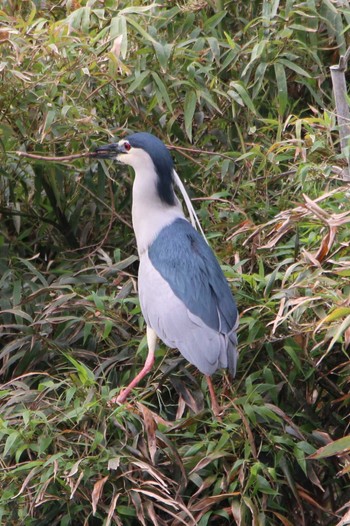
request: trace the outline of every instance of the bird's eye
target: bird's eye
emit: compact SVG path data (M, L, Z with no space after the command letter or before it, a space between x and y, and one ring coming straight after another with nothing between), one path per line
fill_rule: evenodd
M126 142L125 141L124 146L125 151L130 151L131 147L130 143Z

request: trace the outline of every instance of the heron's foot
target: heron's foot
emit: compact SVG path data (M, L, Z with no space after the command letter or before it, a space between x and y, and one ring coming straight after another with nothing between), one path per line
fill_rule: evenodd
M212 410L212 411L217 420L221 420L221 417L223 410L218 404L216 399L214 403L214 401L213 398L211 402Z
M107 404L109 406L107 407L112 407L116 405L122 405L126 400L128 394L127 392L126 394L124 389L123 391L109 400Z

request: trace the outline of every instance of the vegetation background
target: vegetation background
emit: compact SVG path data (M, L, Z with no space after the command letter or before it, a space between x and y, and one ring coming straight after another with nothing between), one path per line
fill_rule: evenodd
M346 164L341 156L329 67L337 63L349 44L350 9L348 1L316 0L297 1L195 0L152 2L107 0L27 1L0 1L0 343L0 523L6 525L196 525L282 526L350 524L349 452L350 304L350 190L341 173ZM149 130L171 145L177 168L190 191L203 226L231 284L240 309L240 357L237 378L232 382L223 371L213 377L223 410L222 422L213 418L203 377L176 353L160 345L154 371L123 407L109 407L108 401L141 367L146 355L145 329L136 293L137 258L130 220L131 174L126 169L84 158L66 162L27 159L18 152L35 152L43 156L59 156L89 151L131 130Z

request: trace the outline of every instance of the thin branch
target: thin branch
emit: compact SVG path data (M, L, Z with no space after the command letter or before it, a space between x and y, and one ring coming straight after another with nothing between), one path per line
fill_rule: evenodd
M34 214L30 214L13 209L0 206L0 214L7 215L23 217L42 221L43 222L49 224L53 226L57 229L59 229L59 224L54 221L49 219L42 216L38 216Z
M167 148L171 150L177 150L181 152L185 152L196 153L201 155L205 154L210 155L214 155L228 159L232 161L234 161L234 159L230 156L224 153L218 152L220 151L203 150L189 147L185 147L174 145L167 145Z
M79 180L77 184L93 197L94 199L100 203L107 209L111 212L111 214L115 216L119 221L123 223L131 229L132 227L131 223L124 219L121 215L117 213L114 207L110 207L106 202L101 199L96 195L87 187L80 181ZM114 181L111 177L108 177L109 180Z
M96 152L83 152L75 154L64 156L47 156L39 154L29 153L22 151L14 151L19 156L39 160L50 161L55 162L68 161L79 158L92 158L96 157ZM167 145L168 150L176 150L182 152L195 153L201 155L214 155L234 161L234 159L229 155L218 151L204 150L189 147L185 147L176 145Z
M22 157L30 158L40 160L51 161L55 162L56 161L67 161L79 158L88 157L94 157L96 153L92 152L87 152L75 154L73 154L65 156L48 156L36 154L33 154L21 151L15 151L16 154Z

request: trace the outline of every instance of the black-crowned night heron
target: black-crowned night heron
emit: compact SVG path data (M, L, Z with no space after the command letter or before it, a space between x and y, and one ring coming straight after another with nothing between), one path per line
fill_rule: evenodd
M97 148L94 157L114 159L133 168L135 172L132 199L132 220L140 261L138 279L138 286L141 309L147 325L148 355L143 369L117 397L116 402L123 403L130 392L153 366L157 336L169 347L178 349L186 359L208 377L214 411L215 400L210 377L218 368L228 368L231 374L235 376L237 357L237 333L238 317L236 305L225 277L213 252L204 238L185 217L180 203L174 191L175 184L183 191L183 186L173 166L172 157L166 147L156 136L144 132L133 134L118 142Z

